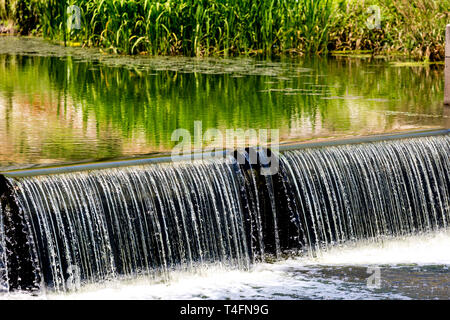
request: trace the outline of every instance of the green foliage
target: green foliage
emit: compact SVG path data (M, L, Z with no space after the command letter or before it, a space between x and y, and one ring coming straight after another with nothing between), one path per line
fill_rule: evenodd
M325 52L327 43L327 30L332 12L329 0L269 0L265 1L239 0L228 1L220 0L169 0L165 1L139 0L71 0L66 2L57 0L43 0L36 6L41 15L40 28L45 37L61 40L66 35L72 41L81 42L86 45L104 47L114 52L131 54L138 53L161 54L169 55L182 54L191 56L253 54L257 53L274 54L284 53L294 49L298 52ZM68 6L74 4L81 8L82 16L82 30L66 30L64 23L67 18L60 6Z
M21 33L29 33L32 28L39 30L45 38L76 42L88 46L99 46L116 53L135 54L206 56L215 55L247 55L260 54L269 55L323 53L333 50L370 50L374 52L403 52L423 60L442 60L444 55L444 40L445 26L449 21L450 0L371 0L365 1L347 0L129 0L0 0L15 3L14 8L19 8L20 14L15 14ZM67 17L66 7L76 4L81 10L81 30L68 30L66 25ZM365 24L370 15L367 10L370 5L378 5L381 11L381 28L371 30Z
M370 50L376 53L402 52L422 60L440 61L444 59L445 27L450 21L450 0L375 0L362 2L355 0L340 0L338 6L329 37L329 50ZM378 5L381 12L381 28L371 30L365 26L369 14L367 10L370 5Z
M41 0L0 0L0 20L5 22L8 21L15 21L18 27L18 31L22 34L28 34L32 31L39 27L39 22L38 13L39 15L38 6Z
M13 18L12 14L13 12L13 8L10 0L0 0L0 22L3 21L12 20Z

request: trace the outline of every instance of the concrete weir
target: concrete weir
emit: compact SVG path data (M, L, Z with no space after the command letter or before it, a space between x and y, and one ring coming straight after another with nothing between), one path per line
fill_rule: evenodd
M449 173L450 129L378 135L330 141L280 146L272 149L260 148L189 155L176 159L181 165L172 165L171 157L164 157L4 172L0 174L0 291L38 290L44 286L63 292L72 288L68 282L75 267L83 283L124 276L133 276L138 272L145 274L164 273L181 266L192 267L197 263L222 261L246 270L251 264L350 240L367 239L387 235L402 235L433 230L448 226L450 222L449 196L450 186ZM279 164L278 170L267 173L269 160ZM208 161L185 162L209 157Z

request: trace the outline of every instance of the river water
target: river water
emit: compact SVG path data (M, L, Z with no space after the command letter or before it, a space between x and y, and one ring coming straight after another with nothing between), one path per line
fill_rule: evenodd
M95 50L55 46L38 39L5 37L0 42L0 166L2 170L57 164L146 156L170 152L176 143L170 139L174 129L183 128L192 132L194 121L201 121L203 129L280 129L281 143L329 139L380 133L449 127L449 111L443 107L443 66L421 66L395 63L385 58L343 56L328 58L265 60L249 59L116 57L99 53ZM76 299L324 299L450 299L450 233L447 228L424 233L346 242L301 255L292 255L270 263L257 262L245 270L219 264L204 264L188 270L171 270L163 278L138 276L86 284L77 292L59 293L46 290L45 286L32 295L21 292L2 294L0 298ZM241 141L251 144L256 141Z
M167 57L129 57L103 54L94 49L66 48L32 38L1 37L0 45L0 168L4 169L147 155L168 152L177 142L171 140L172 132L180 127L194 133L194 121L201 121L202 133L213 127L223 132L227 129L279 129L281 142L302 141L449 126L449 111L443 108L443 65L419 66L399 64L381 57L376 58L344 56L325 58L271 60ZM253 144L257 141L240 141L247 144Z

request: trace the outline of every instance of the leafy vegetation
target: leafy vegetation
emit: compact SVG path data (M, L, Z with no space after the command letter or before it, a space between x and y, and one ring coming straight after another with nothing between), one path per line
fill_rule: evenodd
M444 56L445 25L449 22L449 0L375 0L371 1L339 0L158 0L0 0L0 12L8 12L7 1L22 33L30 33L32 29L49 39L105 48L112 52L134 54L206 56L215 55L252 55L259 54L270 55L324 53L334 50L369 50L373 53L386 53L401 52L422 60L442 60ZM71 5L77 5L81 10L81 29L68 30L66 21L68 17L66 8ZM380 28L369 29L366 24L371 15L368 9L372 4L380 7L381 21Z
M424 60L439 61L444 60L445 48L445 27L450 21L450 0L382 0L361 2L356 0L340 1L339 9L335 11L334 21L330 35L329 49L338 50L370 50L375 53L389 54L394 53L402 53L411 55L417 59ZM381 28L369 30L365 24L369 15L366 11L370 5L379 5L381 12Z

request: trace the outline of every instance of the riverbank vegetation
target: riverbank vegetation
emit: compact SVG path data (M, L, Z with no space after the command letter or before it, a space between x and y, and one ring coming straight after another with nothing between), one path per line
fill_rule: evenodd
M264 0L260 1L244 0L159 0L0 0L0 20L13 20L21 34L38 34L46 38L70 44L101 47L111 52L133 54L206 56L265 55L285 55L326 54L333 51L349 51L362 50L375 54L407 54L419 60L439 61L444 59L445 26L450 20L448 0L378 0L368 1L346 0ZM68 17L67 8L70 4L78 6L81 11L81 29L70 29L67 25ZM381 18L378 25L376 18L378 7Z

